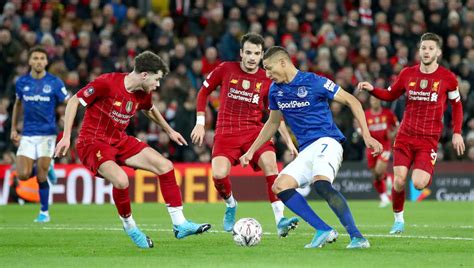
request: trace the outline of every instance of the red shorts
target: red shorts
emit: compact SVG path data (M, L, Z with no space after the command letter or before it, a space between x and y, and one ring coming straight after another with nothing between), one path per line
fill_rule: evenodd
M428 138L423 139L410 137L403 135L398 135L396 139L393 147L394 161L394 166L406 166L409 170L413 164L413 169L420 169L426 171L432 176L437 156L437 147L438 141L434 139Z
M221 135L215 136L213 149L212 152L212 158L219 156L223 156L227 158L230 162L232 166L238 165L240 162L239 158L246 153L249 148L259 135L260 131L256 131L237 136L225 136ZM262 154L267 151L275 152L275 147L272 141L268 141L257 150L254 155L250 163L254 171L259 171L260 167L258 166L258 162Z
M125 137L115 144L109 144L101 140L78 141L76 146L77 148L78 155L83 165L91 171L95 175L96 175L101 164L109 160L116 162L119 165L125 165L125 161L129 158L137 154L149 146L147 144L132 136L123 136Z
M390 160L391 152L391 151L390 147L386 148L385 146L383 151L380 155L374 156L372 155L373 149L366 149L366 153L367 163L368 168L371 169L375 168L377 161L382 161L386 163Z

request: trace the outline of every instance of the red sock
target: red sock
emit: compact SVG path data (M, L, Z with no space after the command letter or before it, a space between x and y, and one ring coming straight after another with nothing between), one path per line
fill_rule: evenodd
M276 201L279 201L279 198L273 193L272 188L273 185L278 175L269 175L271 176L266 176L267 188L268 197L270 202L272 203Z
M129 193L129 188L123 189L118 189L114 187L112 193L116 208L117 208L118 212L121 217L126 218L130 216L131 214L131 209Z
M383 178L377 179L373 181L374 188L376 189L377 193L382 194L386 192L386 181L385 183L386 176Z
M182 198L180 189L176 182L175 173L174 169L173 169L167 173L158 176L159 178L159 182L161 191L166 204L169 207L178 207L182 206Z
M225 178L219 179L213 178L214 184L215 187L222 199L228 199L231 195L232 191L231 184L229 177L230 176L226 176Z
M405 197L405 190L401 191L402 192L396 192L394 186L392 189L392 203L393 211L397 213L403 211L404 207Z

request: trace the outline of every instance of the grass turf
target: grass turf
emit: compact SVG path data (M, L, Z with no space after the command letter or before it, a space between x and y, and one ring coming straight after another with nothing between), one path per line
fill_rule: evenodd
M376 201L348 201L360 231L369 239L372 248L362 250L349 250L345 248L349 242L349 238L335 216L323 201L310 203L321 217L338 230L340 236L337 242L320 249L303 249L312 238L314 231L304 222L286 238L278 239L271 207L265 202L240 202L237 217L254 217L263 225L264 234L261 243L255 247L243 248L235 245L230 234L222 231L223 204L185 204L185 217L196 222L209 222L214 226L208 234L176 240L171 230L171 223L164 204L132 204L134 217L140 228L155 241L155 248L146 250L138 249L124 233L113 205L74 205L54 204L50 209L52 222L44 224L32 223L39 208L38 204L0 206L0 264L4 267L103 267L112 265L118 267L334 267L474 267L474 202L436 202L406 203L405 215L406 231L402 236L391 236L387 234L394 220L390 208L378 209ZM286 216L293 215L286 210Z

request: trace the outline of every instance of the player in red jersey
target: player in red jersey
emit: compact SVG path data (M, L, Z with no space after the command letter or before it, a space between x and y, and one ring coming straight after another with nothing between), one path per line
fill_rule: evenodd
M366 148L367 166L372 172L374 178L373 183L374 187L379 195L381 201L378 207L387 207L390 203L390 199L386 192L387 171L388 163L391 153L391 146L393 138L397 130L398 120L391 110L381 106L381 101L373 96L370 99L370 108L365 111L365 115L371 136L382 144L383 148L383 152L377 156L372 156L373 149Z
M231 184L229 177L231 166L239 165L239 157L246 152L258 135L263 126L262 120L263 112L268 106L268 92L271 81L266 77L265 72L259 66L263 53L264 39L259 34L248 33L241 38L240 62L225 62L221 64L212 71L204 82L197 97L197 123L191 134L192 142L201 145L204 137L205 109L208 95L220 85L220 104L215 133L215 137L212 155L212 168L214 185L220 195L226 203L226 210L224 218L224 230L230 232L234 226L237 203L232 193ZM262 169L266 177L268 196L273 208L279 236L283 237L287 236L288 232L296 227L299 220L295 217L288 219L283 216L284 205L272 191L271 188L278 174L275 152L275 148L272 142L267 142L256 152L251 162L254 170ZM283 121L280 127L280 131L293 155L298 153L294 145Z
M405 93L407 98L404 116L394 144L394 185L392 192L393 209L395 216L395 222L390 232L392 234L398 234L404 232L403 206L404 208L406 178L409 170L413 166L412 180L415 187L420 190L430 185L437 154L437 147L443 126L442 118L447 106L447 99L449 99L452 106L453 124L453 130L452 143L458 155L463 155L465 147L461 133L463 114L457 80L454 74L438 64L437 60L441 55L441 39L438 35L431 33L425 33L421 38L419 50L420 64L405 68L401 71L396 80L388 89L374 88L369 82L362 82L358 84L358 89L368 91L377 98L388 101L393 101Z
M180 188L176 182L173 164L159 153L140 140L126 134L125 130L136 111L142 110L147 117L157 124L161 126L171 139L180 145L187 144L184 138L177 132L172 129L152 103L151 98L151 92L160 86L160 81L168 72L168 68L160 57L149 51L145 51L136 57L134 70L129 73L112 73L101 75L87 85L71 98L66 107L64 134L55 151L55 156L64 155L70 146L71 130L79 103L86 107L85 117L77 141L78 154L83 164L95 174L113 183L113 198L125 231L139 248L153 248L153 241L138 229L132 217L129 193L129 180L127 174L120 166L125 165L133 168L146 170L158 175L161 190L173 223L173 228L176 238L180 239L190 235L205 232L210 228L210 224L196 224L184 219Z

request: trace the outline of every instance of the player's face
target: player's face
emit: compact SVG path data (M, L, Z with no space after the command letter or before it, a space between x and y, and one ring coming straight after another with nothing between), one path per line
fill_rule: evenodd
M426 40L421 42L419 50L419 54L421 59L422 64L427 65L429 65L437 61L438 57L441 55L441 51L439 47L437 45L435 41L430 40Z
M284 81L284 69L282 65L283 63L282 64L283 59L276 59L276 57L272 57L274 58L270 58L263 61L263 66L266 72L266 76L270 79L277 83L280 83Z
M375 97L373 96L371 96L370 99L370 105L372 109L378 110L381 106L381 101Z
M242 49L240 51L241 60L244 68L248 71L253 71L257 69L263 56L262 50L262 46L261 45L257 45L249 42L245 42Z
M35 72L40 73L44 71L48 63L47 59L47 55L41 52L33 52L30 57L29 60L29 65Z
M160 85L160 80L162 79L163 75L162 71L160 71L156 74L150 73L144 73L142 77L143 77L143 81L142 86L143 90L147 93L149 93L154 90L158 88Z

